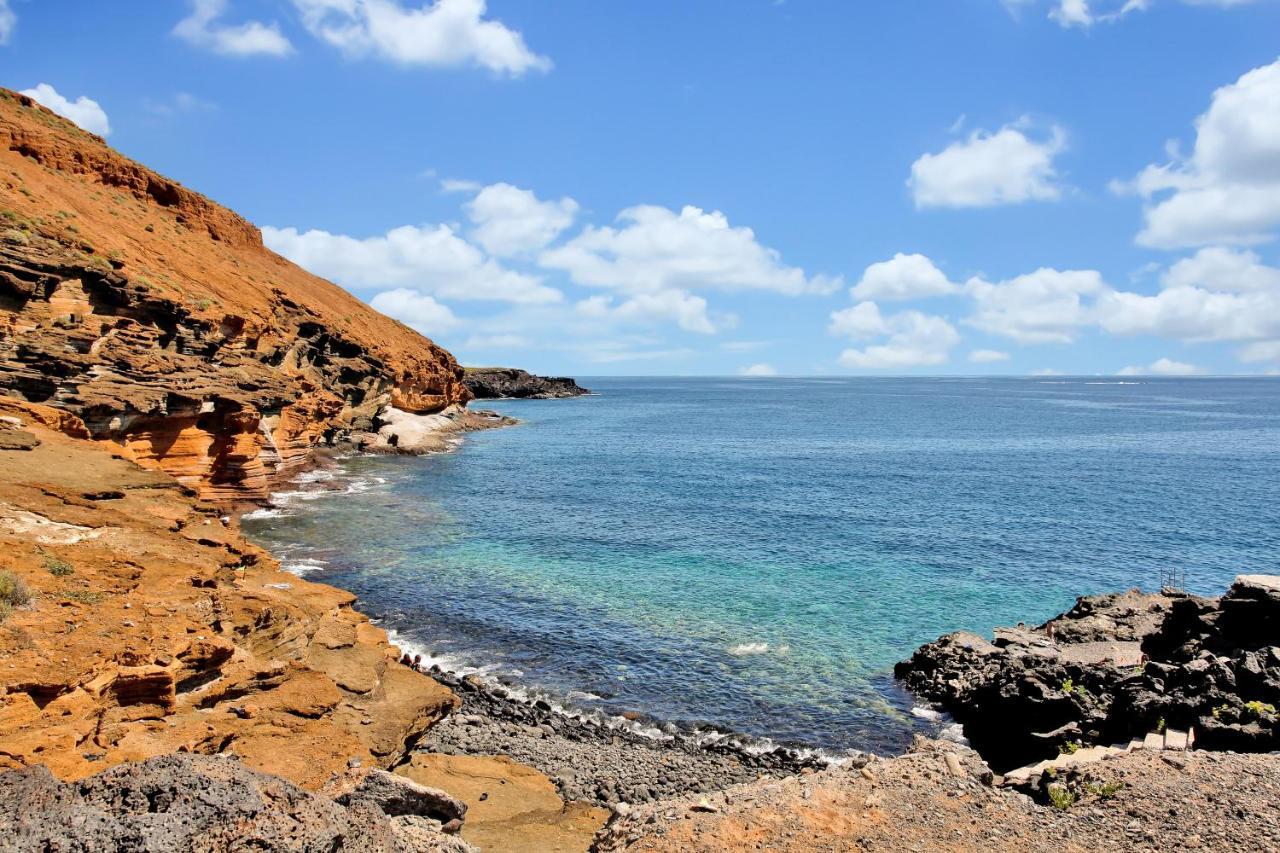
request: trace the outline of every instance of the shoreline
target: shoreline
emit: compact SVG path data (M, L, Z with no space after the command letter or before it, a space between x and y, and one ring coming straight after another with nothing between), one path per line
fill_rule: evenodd
M547 774L566 801L593 802L611 808L619 803L643 803L693 793L717 791L756 779L796 775L835 767L857 768L878 757L875 754L854 750L839 754L804 745L791 746L713 725L690 730L643 714L610 714L602 710L575 707L569 695L484 675L484 666L444 667L440 658L371 614L371 622L386 631L389 643L402 654L423 655L421 672L454 692L462 705L435 725L405 754L404 762L416 754L505 756ZM521 422L492 412L465 410L481 419L460 418L456 428L436 431L443 444L421 452L403 449L360 450L353 447L319 448L308 457L307 464L293 469L272 484L272 490L266 502L240 504L232 515L238 525L241 520L280 517L290 507L350 492L359 481L359 493L382 484L363 485L363 480L342 484L342 472L345 462L367 456L432 455L457 451L467 432L515 425ZM285 571L303 579L325 567L314 559L270 552ZM318 477L313 472L331 472L330 476Z

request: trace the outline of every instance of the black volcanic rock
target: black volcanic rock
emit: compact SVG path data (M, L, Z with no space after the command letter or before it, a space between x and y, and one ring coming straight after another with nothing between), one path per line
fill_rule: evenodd
M509 368L465 368L463 382L476 399L522 398L527 399L554 399L574 397L589 394L589 390L581 387L570 377L540 377L519 369Z
M962 725L975 748L998 770L1029 764L1075 745L1122 743L1162 728L1195 729L1199 748L1271 752L1280 746L1280 577L1241 576L1222 598L1203 598L1180 593L1145 594L1135 590L1119 594L1081 597L1070 611L1036 628L996 629L994 643L961 631L920 647L911 659L897 665L895 673L914 693L945 708Z

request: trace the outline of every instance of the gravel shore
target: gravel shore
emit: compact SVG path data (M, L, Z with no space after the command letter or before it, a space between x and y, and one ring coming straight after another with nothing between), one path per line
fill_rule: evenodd
M764 752L729 736L708 743L680 733L659 738L638 733L620 723L557 710L544 700L528 700L498 685L490 685L472 677L462 678L432 668L430 675L456 692L462 700L461 709L431 729L418 744L419 751L458 755L507 755L550 776L565 799L594 802L614 808L618 803L636 804L693 793L705 793L766 777L776 778L830 766L828 759L781 747ZM866 760L857 756L849 761L856 767Z

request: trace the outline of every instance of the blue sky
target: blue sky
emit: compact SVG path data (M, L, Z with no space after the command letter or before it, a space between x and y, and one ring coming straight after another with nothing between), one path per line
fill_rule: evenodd
M508 364L567 374L682 374L1269 373L1280 366L1280 1L1266 0L977 0L612 2L473 0L164 0L125 4L38 0L0 0L0 83L32 94L134 157L236 209L262 227L268 245L432 336L470 364Z

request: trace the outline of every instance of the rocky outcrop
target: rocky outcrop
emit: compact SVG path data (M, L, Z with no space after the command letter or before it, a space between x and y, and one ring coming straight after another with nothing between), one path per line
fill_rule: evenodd
M589 390L579 386L574 379L566 377L540 377L522 370L509 368L465 368L463 381L475 399L492 399L513 398L546 399L568 398L590 394Z
M0 774L0 848L17 851L223 851L377 851L381 853L466 853L474 848L444 832L441 824L410 804L397 800L390 809L378 796L352 795L338 801L302 789L281 778L251 770L233 758L175 754L115 767L78 782L60 782L43 766ZM422 789L428 797L441 793Z
M1280 578L1241 576L1222 598L1205 598L1167 591L1161 594L1128 593L1080 598L1072 610L1036 628L996 629L994 643L968 633L951 634L924 646L894 671L914 693L943 707L962 723L971 742L999 770L1020 766L1086 745L1126 743L1154 731L1194 729L1198 748L1267 751L1280 749Z
M391 767L458 702L450 690L401 664L385 633L352 608L354 595L282 572L274 559L242 538L218 505L192 497L171 476L138 465L110 445L85 439L88 431L65 411L0 398L0 416L13 434L30 436L29 447L0 450L0 569L23 580L33 595L0 622L0 769L45 765L60 779L77 780L113 765L177 752L238 755L251 768L279 775L309 789L319 788L354 761L365 767Z
M469 400L461 369L447 352L337 287L296 267L263 247L259 231L234 213L128 159L24 96L0 89L0 393L64 409L78 416L95 438L116 442L130 459L168 473L209 499L262 499L273 477L303 464L312 448L339 440L354 429L376 432L378 414L389 406L418 415L439 412Z

